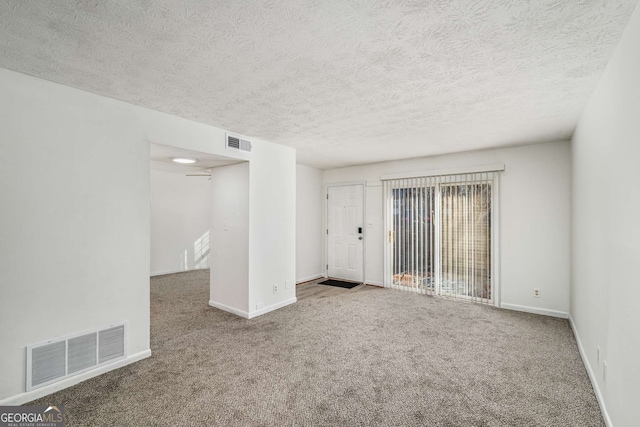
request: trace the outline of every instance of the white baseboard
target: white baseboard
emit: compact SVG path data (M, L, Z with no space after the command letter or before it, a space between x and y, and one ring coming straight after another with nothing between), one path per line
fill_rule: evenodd
M111 364L101 366L97 369L73 376L50 385L38 389L23 393L1 400L0 401L0 406L8 406L21 405L32 401L77 384L86 380L133 363L151 356L151 350L150 349L134 354Z
M249 313L246 311L241 310L216 301L210 300L209 305L213 307L236 315L242 317L246 319L249 319Z
M295 297L286 300L255 311L247 312L212 300L209 301L209 305L222 310L236 315L246 319L251 319L283 307L290 304L297 302L297 298Z
M502 303L500 306L500 308L531 313L538 314L566 319L570 318L569 317L569 313L565 312L534 307L524 306L514 304Z
M324 277L322 274L315 274L317 275L313 275L299 279L296 280L296 284L298 284L310 281Z
M380 287L384 287L384 284L382 282L367 280L366 283L368 285L376 286Z
M575 325L571 316L569 314L569 322L576 340L579 351L584 365L586 369L591 382L600 408L606 425L608 427L613 427L612 423L607 411L602 393L595 378L596 378L595 373L592 368L587 357L583 346Z
M292 298L288 299L261 309L249 313L249 319L259 316L278 309L291 304L297 302L297 297Z
M204 269L209 269L209 267L205 267L207 268L196 269L178 270L169 270L163 271L151 272L150 275L151 277L163 275L181 273L190 271L194 271Z
M173 274L180 273L188 271L189 270L165 270L163 271L151 272L150 275L151 277L163 275Z

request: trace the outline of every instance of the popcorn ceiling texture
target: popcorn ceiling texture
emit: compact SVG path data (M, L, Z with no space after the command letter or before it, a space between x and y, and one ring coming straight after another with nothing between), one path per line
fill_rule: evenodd
M636 0L433 0L429 1L359 0L304 0L293 2L281 0L188 1L184 0L52 1L0 0L0 66L124 101L297 148L299 162L324 168L514 144L568 139L635 6Z

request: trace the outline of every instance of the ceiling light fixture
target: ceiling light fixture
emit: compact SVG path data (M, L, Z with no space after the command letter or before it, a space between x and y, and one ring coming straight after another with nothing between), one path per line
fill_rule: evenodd
M193 159L185 158L172 158L173 162L175 162L183 164L189 164L196 163L197 160Z

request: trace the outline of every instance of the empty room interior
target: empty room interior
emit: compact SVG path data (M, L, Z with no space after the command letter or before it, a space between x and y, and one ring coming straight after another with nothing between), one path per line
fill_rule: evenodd
M578 1L401 0L298 1L36 1L0 0L0 424L31 411L60 414L66 426L336 425L479 426L640 426L640 286L636 269L640 260L640 93L640 10L636 0Z

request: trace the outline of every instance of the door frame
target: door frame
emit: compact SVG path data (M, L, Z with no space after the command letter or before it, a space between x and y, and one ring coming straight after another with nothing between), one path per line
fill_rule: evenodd
M328 240L328 218L329 214L328 193L330 187L335 187L359 185L363 186L362 199L363 206L362 213L363 235L362 266L362 283L366 283L366 253L367 229L365 220L366 218L366 181L346 181L348 182L328 183L324 183L323 196L324 211L322 229L326 231L323 233L324 241L324 246L322 268L322 274L324 278L328 278L328 253L329 249Z

